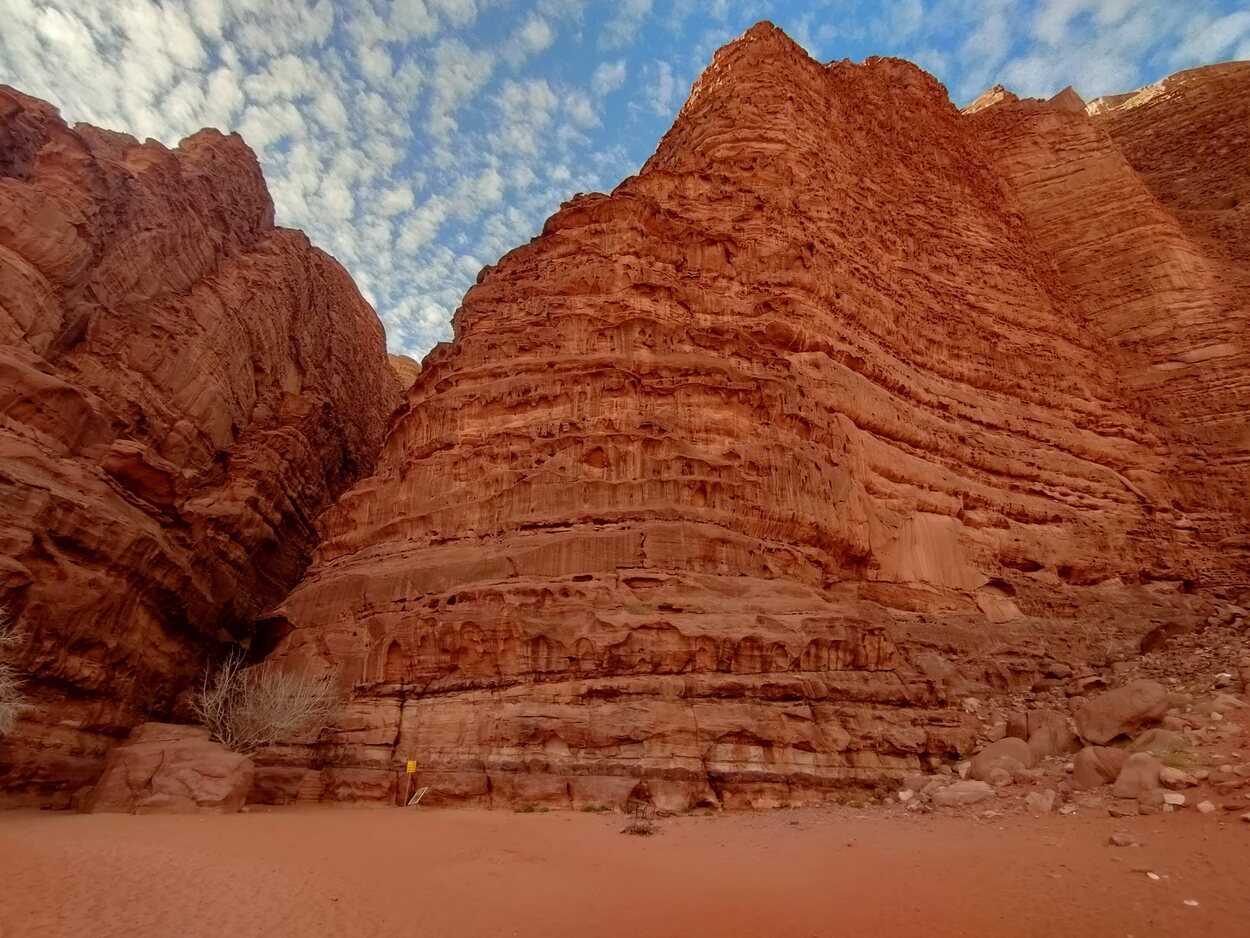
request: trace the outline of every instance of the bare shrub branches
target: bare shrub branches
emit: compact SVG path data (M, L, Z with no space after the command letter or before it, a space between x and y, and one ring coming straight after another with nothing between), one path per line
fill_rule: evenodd
M284 669L271 662L244 668L242 653L233 653L214 670L206 671L199 691L193 696L192 705L200 720L209 728L213 736L230 750L246 754L281 741L292 741L323 728L331 715L342 703L342 696L337 690L332 675L317 677L305 669Z
M5 660L12 651L20 642L21 636L10 615L6 606L0 605L0 737L7 735L14 729L18 716L28 707L21 689L24 682L19 676L17 669Z

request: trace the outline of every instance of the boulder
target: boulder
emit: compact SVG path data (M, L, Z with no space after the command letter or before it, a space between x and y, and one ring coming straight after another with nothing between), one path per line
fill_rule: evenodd
M1161 759L1189 750L1191 746L1189 739L1181 732L1164 728L1156 727L1144 731L1125 747L1128 753L1147 752Z
M1060 801L1058 793L1053 790L1033 790L1026 795L1025 802L1026 807L1033 815L1043 815L1052 813Z
M1123 750L1105 747L1090 746L1080 750L1073 759L1073 771L1071 777L1071 782L1074 788L1085 790L1093 789L1116 780L1128 756Z
M1165 766L1161 769L1159 779L1161 785L1166 788L1175 790L1199 785L1199 780L1194 776L1177 768Z
M914 773L907 776L904 781L902 788L903 791L918 792L923 790L931 781L930 777L919 773Z
M964 780L956 782L934 793L932 799L934 804L941 807L974 804L995 796L995 792L992 786L985 782L974 780Z
M1146 753L1136 753L1127 757L1115 782L1113 793L1117 798L1137 798L1149 791L1160 788L1160 773L1163 767L1154 757Z
M230 751L209 739L209 731L205 727L154 723L145 723L133 730L128 740L109 754L102 777L85 799L84 810L89 813L177 813L200 812L234 813L242 807L253 784L254 768L250 758Z
M1028 743L1017 737L1006 737L988 745L972 759L969 774L971 779L990 782L995 769L1004 770L1013 777L1017 774L1034 765L1036 761Z
M1152 680L1138 680L1116 689L1108 691L1086 702L1075 714L1078 735L1088 743L1103 745L1122 735L1131 735L1140 728L1161 719L1168 711L1168 692L1164 686Z
M1029 748L1033 754L1035 762L1047 757L1063 755L1078 750L1079 744L1075 734L1069 726L1067 716L1054 710L1038 710L1029 712L1027 723L1027 736Z
M986 779L994 788L1002 788L1011 786L1015 782L1015 777L1011 771L1000 766L996 766L990 770Z

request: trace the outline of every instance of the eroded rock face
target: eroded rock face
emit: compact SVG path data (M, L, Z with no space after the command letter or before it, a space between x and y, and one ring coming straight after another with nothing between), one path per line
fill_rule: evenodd
M253 785L254 768L251 759L210 740L208 729L196 726L147 723L134 729L129 738L110 752L100 779L85 797L83 808L87 813L234 813L241 809Z
M1042 102L997 101L969 116L993 164L1018 202L1036 242L1054 258L1064 291L1097 332L1112 345L1125 399L1131 401L1157 425L1176 468L1170 493L1163 492L1135 466L1124 466L1124 475L1149 498L1184 510L1163 532L1174 548L1186 550L1193 576L1207 583L1245 583L1250 558L1250 433L1247 426L1250 398L1250 147L1245 147L1245 128L1250 122L1250 63L1240 62L1189 70L1135 93L1095 102L1086 111Z
M282 658L345 671L358 693L323 761L388 773L414 758L431 800L582 805L643 797L663 806L796 803L918 768L923 757L970 751L970 723L951 699L966 688L1030 687L1045 655L1078 659L1155 621L1197 622L1203 606L1180 582L1217 566L1192 517L1213 503L1191 500L1161 393L1141 404L1136 382L1147 374L1131 339L1109 334L1095 302L1110 294L1061 263L1043 198L1029 198L990 118L1016 99L994 94L979 114L961 116L932 77L897 59L820 65L766 23L719 52L651 161L612 193L577 197L548 221L541 236L485 271L455 318L455 338L426 357L373 476L354 487L324 519L325 536L306 579L266 622ZM1074 92L1025 110L1088 124ZM279 760L306 764L313 755L292 747ZM1145 309L1166 305L1143 285Z
M381 325L341 267L298 232L274 227L273 208L255 157L240 138L203 130L173 149L87 126L69 127L44 103L0 87L0 600L8 603L29 639L22 648L33 706L18 732L0 742L0 790L36 801L62 797L96 776L110 741L150 713L167 713L202 665L203 652L226 637L247 638L253 618L280 599L302 573L317 538L312 519L343 490L371 469L400 390L387 363Z

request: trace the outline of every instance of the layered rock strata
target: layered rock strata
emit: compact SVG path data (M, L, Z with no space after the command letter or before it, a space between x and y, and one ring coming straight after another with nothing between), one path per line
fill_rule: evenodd
M313 567L263 626L283 661L341 672L356 698L326 745L271 752L270 760L322 767L339 782L332 797L392 797L404 760L415 760L429 798L497 804L617 804L634 797L669 807L790 803L824 799L970 747L974 730L964 693L1029 687L1162 621L1190 625L1207 610L1188 584L1218 564L1198 527L1239 522L1210 513L1162 406L1143 392L1138 351L1057 257L1045 213L1017 181L991 122L957 111L938 82L905 61L817 64L775 28L763 23L717 54L654 156L611 194L578 196L548 221L541 235L484 271L455 317L455 338L426 357L376 468L326 515ZM1073 114L1075 93L1061 95L1052 111Z
M69 128L50 105L0 87L0 600L10 607L25 638L20 654L33 704L16 733L0 742L0 789L35 800L60 797L95 778L110 742L149 713L167 714L221 639L248 639L253 618L280 600L303 572L317 537L313 520L337 495L371 469L400 389L386 356L381 325L340 265L296 231L278 228L257 160L240 138L202 130L173 149L85 125Z
M1096 101L1088 109L1063 102L1020 101L1009 95L970 108L972 122L1020 207L1038 244L1054 259L1065 291L1113 347L1127 397L1158 425L1178 470L1172 480L1174 502L1187 515L1176 536L1203 547L1190 553L1197 576L1207 583L1245 584L1250 563L1250 427L1250 178L1250 63L1231 63L1184 72L1134 94Z

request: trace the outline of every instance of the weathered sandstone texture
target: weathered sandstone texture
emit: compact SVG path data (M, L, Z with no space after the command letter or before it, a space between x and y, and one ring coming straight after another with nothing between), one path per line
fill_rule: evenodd
M224 638L247 639L253 618L280 600L303 572L317 538L313 517L373 466L400 386L388 363L380 324L341 266L298 232L274 227L272 205L255 157L239 137L202 130L173 149L84 125L71 128L45 103L0 87L0 592L26 637L21 654L33 705L15 734L0 741L0 788L16 799L60 800L98 774L109 743L148 715L167 713L202 665L204 653Z
M1186 514L1172 529L1179 542L1203 548L1188 552L1194 575L1204 582L1246 584L1250 567L1250 341L1250 63L1240 62L1186 71L1136 93L1096 101L1087 109L1009 98L970 116L994 164L1017 199L1037 243L1054 259L1063 287L1098 334L1113 346L1126 400L1147 414L1159 429L1177 468L1171 479L1173 504Z
M242 808L253 785L254 768L251 759L210 740L208 729L196 726L146 723L135 728L125 742L111 749L99 781L85 796L81 809L89 813L234 813Z
M652 159L611 194L579 195L549 220L540 236L484 271L455 317L454 339L425 358L375 470L322 518L323 538L304 581L261 625L281 660L341 671L356 693L326 744L268 753L271 764L320 768L327 797L393 797L408 758L432 800L579 806L644 798L666 807L793 803L826 798L971 748L977 694L1032 688L1164 622L1190 628L1211 610L1199 585L1244 579L1245 507L1227 494L1245 481L1244 346L1245 292L1211 241L1239 235L1236 224L1181 218L1160 192L1186 181L1116 109L1091 122L1074 92L1025 108L1005 91L965 116L931 77L899 59L819 65L768 23L719 51ZM1107 151L1089 181L1032 179L1069 151L1069 131ZM1214 153L1236 136L1214 114L1203 124ZM1114 229L1105 235L1089 226L1105 210Z

